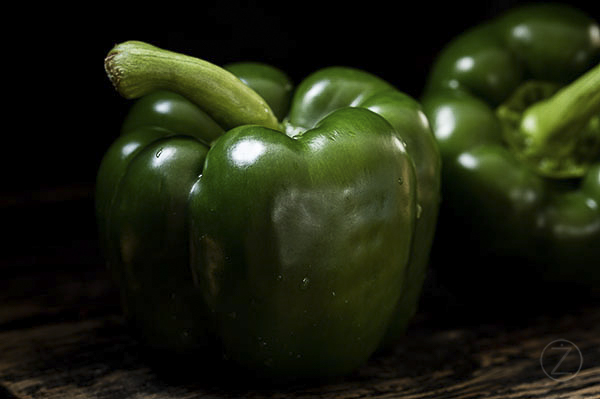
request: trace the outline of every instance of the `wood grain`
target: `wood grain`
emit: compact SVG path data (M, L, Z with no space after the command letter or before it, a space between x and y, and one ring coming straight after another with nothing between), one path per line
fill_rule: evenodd
M402 342L386 353L378 353L352 375L332 380L277 384L252 379L249 375L207 358L169 359L145 352L131 336L120 315L118 295L102 263L93 229L81 220L77 238L67 232L50 240L45 238L53 229L48 227L36 238L5 253L0 262L0 398L17 399L99 398L114 399L287 398L397 398L416 399L449 398L457 399L478 398L507 399L538 398L600 398L600 305L574 306L552 309L551 301L545 314L510 320L475 323L479 318L456 318L452 315L422 313ZM581 368L577 373L580 357L572 350L557 370L570 373L564 376L551 373L565 352L562 347L550 356L544 356L546 373L542 367L542 354L548 345L561 338L575 344L581 353ZM47 217L48 226L65 218L73 218L73 209L86 213L92 208L90 203L77 198L78 208L60 203L59 212ZM27 210L17 213L9 206L3 212L19 222ZM45 206L35 214L36 218L47 214ZM27 228L22 226L19 234L27 234Z
M167 364L170 373L161 372L162 367L152 364L130 336L119 315L113 315L37 325L26 328L8 329L0 333L0 385L15 398L240 398L399 398L414 399L437 398L600 398L600 309L592 307L561 318L542 317L532 321L529 327L501 327L497 325L487 325L476 328L442 328L426 324L413 326L405 340L388 353L378 354L352 375L335 380L270 387L266 382L251 381L239 374L225 369L205 370L198 364ZM544 374L540 362L540 354L550 342L563 338L577 344L583 356L583 366L576 376L564 382L554 381ZM573 359L565 364L565 370L573 366ZM178 366L187 370L180 373Z

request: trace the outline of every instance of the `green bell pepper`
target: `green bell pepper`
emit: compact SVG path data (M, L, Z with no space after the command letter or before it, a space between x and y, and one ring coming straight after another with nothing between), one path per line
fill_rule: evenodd
M106 72L121 95L137 99L123 123L122 132L103 158L97 177L97 216L103 250L121 291L125 315L138 336L149 347L170 353L194 353L218 346L226 358L257 376L312 377L346 374L361 364L374 352L401 337L417 307L437 218L440 186L440 158L433 134L419 104L381 79L363 71L335 66L317 71L301 82L295 91L285 73L265 64L239 63L221 68L196 58L163 50L142 42L125 42L112 49L105 60Z
M441 210L432 266L441 281L463 304L497 305L515 311L514 303L524 307L524 296L528 296L532 305L548 299L547 293L558 302L565 302L565 290L575 289L583 293L600 291L600 66L600 29L598 24L580 11L563 5L538 4L519 7L467 31L447 44L432 67L422 101L441 151L443 165ZM457 259L456 265L447 263L452 258Z

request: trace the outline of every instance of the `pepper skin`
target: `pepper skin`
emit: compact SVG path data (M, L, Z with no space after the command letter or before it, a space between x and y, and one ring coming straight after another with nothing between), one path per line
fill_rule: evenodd
M435 140L419 104L384 81L364 71L340 67L325 68L308 77L293 91L288 77L274 67L253 63L240 63L226 66L236 77L216 66L138 42L127 42L115 47L107 57L107 71L118 91L127 98L138 98L125 121L121 135L104 156L97 179L97 212L101 241L111 270L121 290L125 315L145 345L170 353L194 353L218 346L227 358L254 375L287 378L320 377L347 374L367 360L373 352L400 338L417 307L437 218L440 184L440 158ZM168 79L161 75L127 76L129 65L144 65L149 60L168 59ZM209 76L208 81L189 83L189 77ZM197 62L204 73L184 69ZM128 87L147 86L140 92L128 93Z
M600 55L600 30L597 23L579 11L563 5L538 4L516 8L493 20L469 30L453 40L444 48L432 68L423 97L423 107L430 121L441 152L443 165L443 199L432 264L439 281L467 308L514 311L553 298L554 306L567 300L564 294L572 289L577 290L577 296L600 291L600 109L597 65ZM539 124L526 123L526 117L533 111ZM526 126L534 126L534 136L526 136ZM541 124L552 125L542 129Z

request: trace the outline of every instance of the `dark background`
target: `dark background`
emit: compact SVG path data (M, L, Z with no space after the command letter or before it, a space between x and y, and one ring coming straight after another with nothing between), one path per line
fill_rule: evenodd
M3 107L5 118L2 157L3 181L0 198L0 215L5 234L3 241L3 263L29 268L42 267L60 268L77 267L83 262L98 262L93 204L94 181L103 153L117 136L122 119L130 103L116 94L103 71L103 58L115 43L132 39L146 41L164 48L200 57L217 64L243 60L267 62L285 70L296 83L317 68L333 65L344 65L365 69L387 80L409 94L419 97L433 58L451 38L468 28L523 1L498 0L486 2L446 1L397 2L365 1L336 3L324 2L285 2L269 3L254 1L191 2L180 4L173 2L146 3L138 5L107 4L45 9L39 7L4 16L9 23L14 18L15 29L5 36L3 55L7 104ZM600 20L600 2L569 1L576 6ZM74 256L69 260L64 258L66 251Z

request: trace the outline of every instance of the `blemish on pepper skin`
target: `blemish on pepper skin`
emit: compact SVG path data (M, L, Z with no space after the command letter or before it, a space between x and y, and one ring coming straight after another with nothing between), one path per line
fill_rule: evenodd
M307 289L310 283L310 279L308 277L304 277L302 281L300 287L303 290Z

